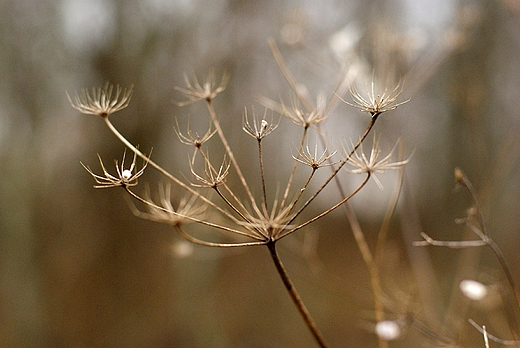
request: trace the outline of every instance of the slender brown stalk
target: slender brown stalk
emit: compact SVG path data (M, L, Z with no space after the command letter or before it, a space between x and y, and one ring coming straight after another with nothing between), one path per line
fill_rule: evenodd
M262 144L261 139L258 139L258 151L259 159L260 173L262 186L263 198L263 203L264 213L265 213L267 217L269 213L268 211L266 190L265 179L264 167L262 149Z
M297 166L299 161L295 160L293 166L287 185L284 193L282 201L280 206L284 206L289 194L296 171ZM305 139L308 131L308 127L305 127L304 130L303 134L298 150L298 154L302 151Z
M306 226L327 215L339 207L344 204L361 190L368 182L370 178L370 174L369 172L364 181L349 195L345 197L339 202L330 208L326 210L314 217L286 232L281 234L278 239L282 238L296 231L301 229Z
M253 195L237 162L233 152L224 134L211 100L207 100L206 104L208 108L210 115L218 135L229 157L232 164L235 169L240 180L252 204L256 206L256 203Z
M272 241L267 244L270 254L278 272L283 282L285 287L298 310L315 339L320 347L324 348L328 347L328 346L324 338L310 314L308 310L302 300L295 288L277 252L275 245L276 241Z
M379 269L379 264L374 257L369 247L359 222L355 213L348 202L342 206L350 226L358 248L366 266L369 271L374 305L375 318L376 322L380 322L385 319L384 308L382 301L382 290ZM335 183L341 197L345 197L346 195L340 182L337 176L335 178ZM387 348L389 343L380 337L378 337L378 342L379 348ZM320 139L323 144L326 144L320 132ZM376 258L378 258L377 251L376 249ZM365 137L369 134L366 131Z
M287 66L274 40L270 39L268 42L272 53L284 77L300 101L309 112L313 109L312 105L306 97L299 92L300 90L296 81L288 69L286 68Z

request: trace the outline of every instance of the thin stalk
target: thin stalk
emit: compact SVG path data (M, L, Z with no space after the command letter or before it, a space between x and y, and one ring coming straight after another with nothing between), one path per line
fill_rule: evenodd
M193 243L204 246L213 247L227 248L240 247L252 246L265 245L266 243L265 241L251 242L227 243L220 243L204 241L192 236L186 232L184 230L181 225L175 225L176 228L180 236Z
M376 322L384 321L384 308L382 300L383 292L380 279L380 274L378 266L374 259L372 252L371 252L358 220L354 212L348 205L344 205L346 215L352 230L353 235L364 262L368 269L370 277L370 282L373 294L374 309ZM388 347L388 342L378 336L379 348L384 348Z
M396 185L391 198L381 226L378 234L378 238L376 246L375 257L375 262L377 266L381 265L383 255L390 223L391 219L395 212L400 195L402 187L403 182L404 170L401 168L397 173ZM402 161L404 157L404 144L401 142L399 150L399 161Z
M219 136L219 137L223 144L227 154L229 155L230 159L245 190L252 204L257 205L251 191L240 168L232 150L227 141L219 122L213 105L209 99L206 103L210 114L210 116Z
M277 242L273 241L267 244L270 254L278 272L283 282L285 287L298 310L315 339L320 347L324 348L328 347L327 343L326 343L324 338L310 314L302 300L295 288L276 250L275 243Z
M370 277L370 281L373 294L374 309L376 323L385 320L384 311L384 307L382 301L382 293L383 293L380 280L379 265L375 260L366 240L358 220L348 203L343 205L346 216L350 226L358 248L365 264L369 271ZM337 175L334 179L340 195L340 197L345 197L345 193ZM388 348L388 342L379 337L378 338L378 344L379 348ZM320 138L323 144L326 142L320 132ZM365 136L369 134L366 131ZM352 156L353 152L348 156Z
M301 92L296 81L288 69L286 64L274 40L270 39L268 42L272 53L276 61L279 68L287 82L307 111L313 110L313 107L311 103Z
M259 157L260 173L262 185L263 197L263 206L266 216L268 215L267 198L265 180L264 168L263 161L262 148L261 139L258 139L258 149Z
M214 189L217 193L227 205L241 217L245 222L250 223L251 223L250 219L249 219L228 200L216 186ZM259 238L263 237L264 238L268 238L262 233L261 229L254 229L254 231L257 231L259 235L258 236Z
M230 201L223 195L222 191L219 190L218 187L214 187L218 194L232 210L236 212L244 221L250 222L248 218ZM224 181L221 184L226 190L237 204L245 211L247 211L241 202L234 194ZM208 157L199 147L198 150L207 166L209 166L210 170L214 169L210 162ZM236 223L240 221L232 216L232 220Z
M103 119L108 127L112 132L121 142L135 153L145 161L147 161L149 165L153 167L169 179L187 190L192 193L200 196L200 194L187 185L172 175L145 155L125 138L113 125L110 121L108 117L104 117Z
M277 238L280 239L306 226L327 215L339 207L344 204L362 189L370 179L370 173L367 173L367 177L365 179L356 190L355 190L349 195L345 197L339 202L330 208L311 219L284 233Z
M298 163L297 159L296 161L295 159L293 166L283 197L282 202L280 205L282 207L284 206L289 194L295 174ZM304 127L304 131L303 134L298 150L298 157L301 151L302 151L304 142L308 131L308 127Z
M297 195L288 207L287 212L285 216L287 217L290 214L305 191L310 183L317 169L316 168L312 168L311 174L310 174L305 183L299 191Z

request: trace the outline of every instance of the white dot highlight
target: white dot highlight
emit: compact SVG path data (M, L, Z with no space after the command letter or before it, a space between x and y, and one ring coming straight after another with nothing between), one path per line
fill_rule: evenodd
M487 295L488 291L487 287L483 284L477 281L471 280L462 280L459 285L459 287L463 294L468 298L472 300L477 301L481 300Z
M132 176L132 172L130 170L126 169L125 171L124 169L121 175L123 179L127 180L131 178Z
M185 258L189 257L193 254L194 250L194 248L192 244L186 241L180 241L175 243L172 247L174 255L178 258Z
M389 320L385 320L387 321L382 321L378 322L375 326L375 331L378 336L382 339L389 341L397 339L401 334L401 329L397 322Z

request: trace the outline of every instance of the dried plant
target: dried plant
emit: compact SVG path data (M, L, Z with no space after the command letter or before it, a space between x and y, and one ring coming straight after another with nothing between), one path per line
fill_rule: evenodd
M244 111L242 127L245 133L256 140L258 147L257 158L246 165L258 167L259 187L249 186L253 181L245 176L227 139L212 101L225 90L228 79L225 75L218 84L211 72L203 84L195 77L191 80L185 78L186 87L176 89L185 95L186 100L176 105L183 106L200 101L205 103L209 117L208 131L201 136L189 127L186 131L181 131L178 122L175 131L180 142L193 148L193 154L189 158L188 163L193 180L181 179L171 174L144 154L118 131L109 120L109 116L127 106L131 96L131 89L126 90L117 87L115 95L111 85L96 89L91 94L84 90L74 98L70 98L72 106L82 113L101 115L107 126L124 145L134 153L133 162L127 170L124 165L124 154L121 166L116 162L117 176L109 174L100 159L103 174L95 174L89 167L84 166L94 178L99 188L119 186L143 206L143 210L132 204L132 211L139 217L175 226L181 236L191 242L205 246L226 248L266 245L277 270L289 294L320 347L328 347L327 343L296 290L277 252L276 242L322 218L344 205L366 185L372 177L381 188L381 184L374 174L401 168L409 159L392 161L395 146L387 156L381 156L379 137L375 137L369 156L363 153L362 144L373 128L378 116L407 102L396 102L403 89L400 85L379 96L370 95L366 100L351 88L354 103L343 102L360 110L371 114L364 132L354 144L340 156L337 151L330 152L327 146L309 146L309 132L314 126L317 137L322 135L319 127L328 117L333 106L338 98L339 88L327 103L324 95L318 96L315 108L305 96L297 93L290 109L282 103L270 102L274 110L286 117L301 130L299 145L288 166L292 168L288 178L278 181L287 180L282 194L271 197L266 176L264 145L276 131L282 121L266 111L263 117ZM348 180L344 177L348 172L365 175L364 180L349 193L341 193L340 198L310 216L308 208L331 183ZM134 191L134 187L148 165L163 174L169 183L159 187L158 200L153 199L149 187L142 196ZM209 138L218 137L225 150L224 159L215 165L209 157ZM204 226L217 232L210 239L201 238L195 229L188 227L197 225ZM295 80L283 66L281 57L271 42L275 58L282 68L282 72L291 84ZM174 205L171 194L172 185L186 194L186 198ZM144 166L138 171L134 170L137 156L144 160ZM315 173L323 168L329 168L330 172L318 178ZM238 180L239 188L227 184L231 177ZM304 110L299 110L298 103L303 103ZM354 169L344 171L347 164ZM252 192L262 192L258 197Z
M460 168L456 168L454 173L456 184L465 188L470 194L474 204L467 212L467 217L457 220L456 222L467 226L469 230L479 238L472 240L444 241L432 239L428 234L421 232L421 236L425 240L413 242L415 246L433 246L457 249L487 246L492 250L500 265L509 285L516 309L505 306L511 332L515 340L506 340L500 339L488 333L485 326L477 325L473 319L468 320L483 335L486 347L489 347L489 340L497 342L503 345L520 346L520 341L518 334L517 313L520 308L520 296L518 288L505 257L500 248L488 233L487 228L477 193L471 182ZM469 298L473 300L481 300L486 294L487 290L484 285L478 282L470 280L463 280L460 285L460 290Z
M113 93L115 87L107 82L103 87L93 88L90 93L88 89L82 89L80 93L75 93L72 99L68 93L67 94L68 98L72 106L80 112L86 114L98 115L105 118L111 114L121 110L127 107L130 101L133 92L132 85L129 89L121 88L118 84L115 88L115 93Z
M386 86L382 94L377 94L376 91L375 81L371 80L371 89L366 88L366 92L367 96L365 97L359 93L355 86L351 86L349 91L353 101L352 103L344 100L338 96L343 102L362 111L370 114L374 118L378 117L381 113L392 110L410 101L410 99L400 102L396 102L402 92L403 84L397 84L391 91Z

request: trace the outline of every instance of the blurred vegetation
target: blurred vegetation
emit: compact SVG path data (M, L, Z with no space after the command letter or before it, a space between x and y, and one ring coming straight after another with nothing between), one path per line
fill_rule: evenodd
M406 168L400 201L390 229L381 269L389 319L410 315L439 335L467 347L484 347L482 337L466 320L472 318L498 337L512 338L502 301L477 306L464 299L458 290L459 281L468 278L506 287L499 265L488 249L459 250L412 247L423 231L436 238L460 240L472 235L454 223L473 204L467 192L454 193L453 169L459 165L473 182L481 198L490 233L503 250L517 280L520 274L519 232L520 174L520 64L520 3L515 0L406 1L392 0L309 1L95 0L0 0L0 347L315 347L314 341L290 301L264 249L217 250L188 245L169 228L133 216L121 190L93 190L93 180L78 161L95 166L97 152L108 162L121 156L123 147L94 116L79 115L69 104L65 92L109 82L135 86L131 105L112 119L124 135L143 149L154 148L154 159L173 172L186 171L187 152L174 134L175 119L195 118L202 111L195 106L179 110L173 102L181 97L173 88L184 84L183 75L204 77L210 70L230 75L229 88L214 101L233 145L240 146L245 135L241 132L242 112L261 96L290 100L290 92L269 50L267 39L275 38L294 76L308 87L310 94L331 93L343 71L348 70L356 81L403 78L405 98L412 97L410 103L383 116L376 128L387 147L402 137L412 158ZM373 331L373 305L368 272L342 214L338 214L281 243L286 266L321 329L334 347L377 347L377 339ZM373 183L352 203L372 247L395 184L395 175L380 176L386 188L381 192ZM341 130L330 119L326 131L336 138L357 138L365 125L366 115L340 104L332 119L347 118L351 128ZM438 347L441 343L413 326L390 347ZM148 170L141 182L155 182L157 174ZM243 150L237 160L247 163L251 154ZM301 243L310 243L312 253L302 253Z

